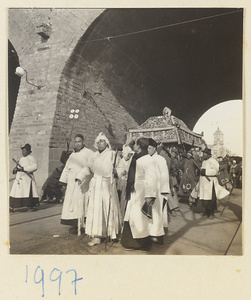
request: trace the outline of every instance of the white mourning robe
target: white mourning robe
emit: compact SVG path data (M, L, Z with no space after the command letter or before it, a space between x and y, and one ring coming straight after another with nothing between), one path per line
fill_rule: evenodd
M130 226L133 238L144 238L150 236L150 224L152 221L147 216L142 213L141 209L145 202L145 197L158 197L158 189L156 167L154 159L149 155L145 155L137 159L136 164L135 181L134 185L135 189L135 192L132 192L129 200L127 206L124 221L129 221ZM157 210L155 207L159 204L155 201L153 205L153 211Z
M92 171L94 174L90 184L89 199L86 223L86 234L93 238L96 237L103 237L108 236L115 239L121 228L121 219L118 195L116 188L116 183L113 174L113 165L115 157L115 152L107 148L102 153L98 151L94 153L93 160L91 166Z
M26 155L28 156L22 157L20 158L19 163L24 169L24 171L28 172L29 173L31 177L24 172L19 171L16 175L10 194L11 197L16 198L28 198L30 193L30 188L32 188L32 197L34 198L38 198L38 194L37 190L34 176L33 172L37 171L38 166L36 161L34 157L30 154Z
M219 185L217 176L219 171L219 164L214 158L210 157L209 159L203 161L201 169L206 169L205 173L208 177L208 179L204 176L200 176L199 185L199 199L204 200L212 200L212 190L214 184L216 196L217 199L221 199L227 196L230 193L226 189Z
M164 235L164 232L163 227L168 227L168 223L167 204L165 206L163 211L164 196L161 193L169 194L170 192L169 177L169 173L166 161L163 157L156 153L152 155L152 157L156 164L157 177L158 187L158 196L156 200L156 204L153 207L153 221L152 225L150 222L150 235L153 236L159 236ZM166 200L168 200L168 197L166 197Z
M118 184L117 189L120 190L121 190L121 197L120 202L121 214L122 218L124 217L126 205L126 189L128 172L132 158L131 156L129 160L125 160L124 157L123 157L116 168L118 176Z
M63 220L72 220L80 218L83 222L86 212L86 203L88 195L89 183L92 176L89 167L93 155L93 151L85 147L78 152L73 152L70 156L60 177L59 181L67 184L67 186L64 200L61 218ZM74 179L78 179L82 182L80 184Z

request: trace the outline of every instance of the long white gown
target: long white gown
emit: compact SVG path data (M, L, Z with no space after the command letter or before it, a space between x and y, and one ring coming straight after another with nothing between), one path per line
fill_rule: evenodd
M30 153L26 156L20 158L19 163L29 175L24 172L17 172L13 185L10 192L10 207L14 208L18 207L29 206L35 206L39 201L37 189L35 179L33 172L37 171L38 165L34 157Z
M205 169L206 171L206 175L208 176L208 180L205 176L200 176L199 185L199 199L204 200L212 200L212 195L213 185L214 185L216 196L217 199L221 199L229 195L229 191L227 191L224 187L220 186L218 180L217 176L219 171L219 164L214 158L210 157L209 159L203 161L201 169Z
M156 198L158 195L158 185L157 180L156 167L154 159L149 155L145 155L136 160L136 165L135 182L134 186L135 188L135 192L131 193L131 197L127 204L126 212L125 214L124 221L129 221L130 226L132 234L134 239L143 238L150 236L150 224L153 222L149 218L142 213L141 209L145 202L145 197L152 197ZM153 205L153 211L155 211L155 207L158 206L157 200Z
M61 218L61 223L64 224L74 225L71 220L81 219L83 227L84 218L86 214L87 198L88 194L87 194L89 187L89 183L91 179L92 175L89 168L91 160L93 155L93 151L85 147L78 152L73 152L70 156L60 177L59 181L67 184L67 186L63 206ZM81 185L74 179L78 179L81 181Z
M117 167L116 168L118 176L118 183L117 190L118 188L121 192L120 202L121 214L122 218L124 217L126 205L126 188L128 172L132 158L132 156L129 160L125 160L124 158L121 159Z
M86 234L93 238L96 237L106 237L106 235L112 239L116 239L117 235L120 231L121 227L121 219L119 201L113 174L113 165L115 157L115 152L107 148L102 153L98 151L94 153L93 160L91 166L92 171L94 174L90 183L89 200L86 221Z
M163 157L156 153L152 155L152 157L156 164L157 175L158 189L158 196L154 204L152 214L153 212L153 219L152 225L150 222L150 235L153 236L159 236L164 235L164 231L163 227L168 227L168 223L167 204L165 206L163 211L164 196L161 193L169 194L170 192L169 177L169 173L166 161ZM166 200L168 200L168 197L166 197Z

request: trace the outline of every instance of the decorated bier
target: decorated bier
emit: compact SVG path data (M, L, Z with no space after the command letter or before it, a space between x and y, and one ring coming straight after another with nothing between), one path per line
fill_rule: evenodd
M129 129L127 133L127 141L135 140L141 137L152 138L159 143L165 144L169 146L175 146L177 145L182 146L188 149L192 147L196 147L201 148L203 145L203 135L195 133L189 129L183 121L177 118L171 114L171 110L169 108L165 107L163 111L163 116L155 116L148 119L141 125L137 128L133 129Z

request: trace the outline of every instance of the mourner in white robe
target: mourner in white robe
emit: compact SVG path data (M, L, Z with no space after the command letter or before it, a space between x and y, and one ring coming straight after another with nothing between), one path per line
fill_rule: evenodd
M27 206L28 207L35 207L39 202L38 194L35 181L34 172L38 169L38 165L35 159L31 154L31 145L27 144L21 148L24 156L20 158L19 162L19 166L15 167L12 174L16 174L10 194L10 207L12 211L16 208Z
M135 192L131 194L131 198L128 202L125 216L124 220L129 221L132 232L134 238L142 238L150 236L150 224L153 222L142 213L141 209L145 201L145 198L148 197L156 198L158 195L158 185L157 180L156 167L155 162L151 156L145 155L137 160L136 172L135 177ZM154 207L156 206L158 201L153 204L153 211L157 211Z
M86 234L90 236L93 240L88 243L89 247L101 243L101 239L105 237L107 238L116 239L121 227L121 219L119 201L113 172L115 160L115 152L110 149L110 144L106 136L101 132L95 140L95 148L100 149L100 145L104 145L105 148L94 153L93 160L91 164L91 169L94 174L90 184L89 199L86 221Z
M212 219L214 218L214 210L217 204L216 201L217 199L221 199L229 195L229 191L219 185L217 176L219 171L219 163L215 159L211 157L211 149L206 148L203 152L204 152L204 159L202 163L200 180L199 181L199 200L203 200L203 204L206 210L206 213L209 218Z
M167 205L168 195L170 192L169 177L169 173L165 158L160 155L158 155L157 150L157 142L151 138L149 138L149 142L148 151L149 155L154 159L156 168L157 175L158 191L158 195L152 209L152 223L150 223L150 233L152 241L158 243L163 244L164 227L168 227L168 220Z
M167 206L168 194L170 194L169 175L168 169L164 158L155 152L152 156L156 164L157 175L158 189L158 197L159 201L156 201L156 206L154 202L153 209L153 222L150 226L150 235L153 236L159 236L164 235L164 232L163 227L168 227L168 217Z
M89 168L91 159L93 155L93 151L85 147L79 150L75 150L70 156L67 162L59 180L61 182L67 184L63 206L61 218L61 224L68 225L77 226L79 219L83 228L84 226L84 218L86 215L87 201L88 197L89 183L92 176Z
M132 157L134 153L132 149L127 145L123 145L123 149L122 154L123 156L120 161L116 168L117 173L118 177L117 185L117 189L121 191L120 198L121 217L124 218L125 211L126 205L126 186L128 174L128 172Z
M140 138L135 145L136 154L134 154L129 170L127 186L127 192L129 189L129 195L127 195L128 202L124 219L124 225L121 242L124 247L128 249L132 249L149 250L150 244L150 225L152 222L142 211L143 206L148 199L156 199L158 196L158 188L156 166L154 159L147 153L148 139L144 138ZM140 152L136 149L140 146ZM159 205L154 203L151 205Z

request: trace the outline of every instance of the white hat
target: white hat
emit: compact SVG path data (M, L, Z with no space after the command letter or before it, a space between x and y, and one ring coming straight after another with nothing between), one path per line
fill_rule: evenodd
M108 148L112 148L111 147L110 143L108 139L103 132L100 132L96 138L94 144L94 146L97 150L98 148L97 143L101 140L105 140L108 146Z
M131 147L125 144L124 146L123 144L123 150L122 151L123 157L127 157L129 155L127 154L134 153L134 152L131 148Z

